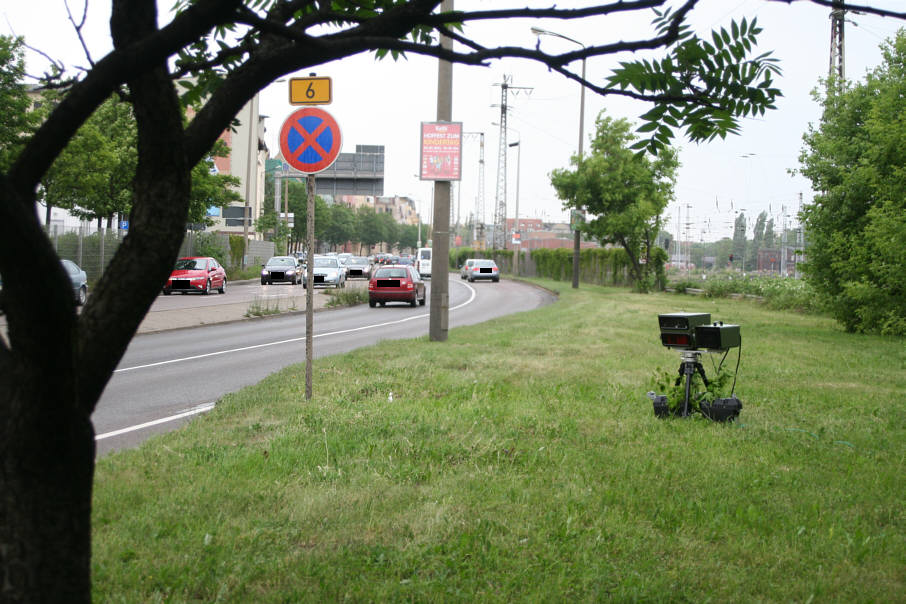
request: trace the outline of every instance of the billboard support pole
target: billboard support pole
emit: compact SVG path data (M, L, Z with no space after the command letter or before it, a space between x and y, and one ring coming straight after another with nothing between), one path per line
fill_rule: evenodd
M433 213L431 303L429 314L429 341L446 341L448 333L449 289L449 237L451 181L438 181L434 183L435 200ZM452 121L452 63L444 60L438 60L437 121ZM453 0L442 0L440 12L448 12L453 10ZM452 50L453 45L452 38L441 35L441 47Z

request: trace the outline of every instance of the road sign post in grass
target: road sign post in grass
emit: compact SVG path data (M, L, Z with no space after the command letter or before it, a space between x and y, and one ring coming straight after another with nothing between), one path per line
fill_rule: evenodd
M326 169L332 165L339 154L342 143L342 136L337 122L328 112L316 107L305 107L294 112L285 121L282 127L279 142L283 159L297 170L307 175L306 276L306 379L305 399L310 400L312 396L313 331L314 245L315 174Z

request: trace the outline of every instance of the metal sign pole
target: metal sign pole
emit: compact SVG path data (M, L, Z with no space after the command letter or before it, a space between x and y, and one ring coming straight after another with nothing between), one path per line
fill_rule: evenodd
M313 324L314 255L315 185L315 174L329 167L336 160L341 148L342 138L339 126L330 114L316 107L305 107L294 112L284 121L279 138L281 154L286 162L307 176L307 215L305 251L307 264L306 277L306 374L305 397L307 401L312 398ZM314 83L311 83L312 96L307 102L330 102L329 91L325 98L315 99L318 95ZM312 150L317 158L314 162L306 150ZM318 124L313 131L311 122Z
M314 241L315 175L310 173L307 177L307 210L306 233L306 261L307 265L306 286L306 376L305 397L309 401L312 397L313 336L313 304L314 276L313 272L314 258Z

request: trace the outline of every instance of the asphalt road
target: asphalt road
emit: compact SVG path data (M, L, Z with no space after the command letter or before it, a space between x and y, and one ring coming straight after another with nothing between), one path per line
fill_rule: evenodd
M98 455L135 446L151 435L174 429L198 413L209 410L222 395L255 383L288 365L305 362L305 314L300 313L139 335L135 337L105 391L92 417L97 435ZM316 357L342 353L386 339L414 338L428 334L428 306L389 305L372 309L364 305L315 313L314 349ZM554 301L550 293L527 284L513 281L467 283L455 277L450 279L450 328L477 323L508 314L537 308ZM216 304L235 303L243 287L231 286L227 295L162 297L154 306L169 305L210 306L210 315L214 317ZM277 286L269 286L268 293L277 296ZM304 306L304 289L298 287L299 295ZM253 290L261 286L247 286Z

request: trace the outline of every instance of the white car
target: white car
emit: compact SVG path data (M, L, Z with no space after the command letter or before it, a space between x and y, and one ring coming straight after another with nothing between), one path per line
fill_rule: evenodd
M432 270L431 264L432 262L432 248L418 248L415 260L415 265L416 269L422 277L430 278Z
M316 287L320 286L325 287L333 287L338 288L345 287L345 272L336 256L315 256L313 259L313 285ZM307 272L304 275L303 284L307 289Z

